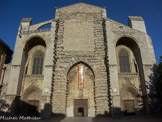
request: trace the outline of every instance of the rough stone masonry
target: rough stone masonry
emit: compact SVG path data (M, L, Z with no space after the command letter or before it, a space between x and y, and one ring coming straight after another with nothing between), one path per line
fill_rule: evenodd
M80 3L60 8L56 8L55 18L48 21L32 25L32 18L23 18L20 24L18 31L14 53L7 90L4 94L7 101L13 106L12 111L14 113L21 113L29 115L36 115L44 117L48 117L52 115L65 115L70 117L79 116L86 116L90 117L106 115L106 116L118 113L140 113L144 107L145 112L149 112L148 100L147 95L149 91L146 86L149 81L150 69L155 62L154 52L151 39L146 31L144 20L140 17L129 16L129 26L124 25L108 18L106 14L106 9L84 3ZM52 24L49 29L41 29L41 27L48 24ZM80 82L85 87L80 87ZM22 108L18 112L17 107ZM27 108L32 108L32 111ZM82 76L81 80L78 79Z

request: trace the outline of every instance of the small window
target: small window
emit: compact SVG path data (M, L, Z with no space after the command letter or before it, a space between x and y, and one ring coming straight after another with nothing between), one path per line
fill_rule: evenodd
M35 53L34 56L33 63L33 67L32 74L40 74L41 75L42 74L43 66L43 62L44 56L43 52L39 51Z
M121 51L120 49L119 56L120 70L120 72L130 72L130 68L129 57L129 53L124 49L122 49Z

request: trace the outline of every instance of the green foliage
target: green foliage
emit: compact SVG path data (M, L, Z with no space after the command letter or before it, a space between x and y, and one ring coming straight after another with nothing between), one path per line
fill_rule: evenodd
M155 95L157 100L158 100L159 108L161 111L162 113L162 57L161 55L159 62L159 64L156 64L154 65L152 71L153 69L153 74L151 78L152 82L152 89L151 89L153 94Z
M150 92L149 96L150 98L150 105L152 113L158 113L160 112L161 114L162 110L162 57L161 55L159 62L159 64L154 64L152 68L152 74L150 76L150 82L149 86Z
M155 87L156 87L157 94L160 98L160 95L162 98L162 62L160 63L159 63L157 68L156 71L157 74L156 75Z
M154 65L152 71L153 69L153 74L152 78L151 78L155 89L154 89L156 93L158 96L161 95L162 95L162 62L158 64L156 64Z

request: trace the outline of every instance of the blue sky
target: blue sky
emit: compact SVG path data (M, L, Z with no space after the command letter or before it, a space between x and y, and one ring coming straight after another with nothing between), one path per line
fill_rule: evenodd
M157 62L159 61L159 57L162 56L162 0L0 0L0 37L5 43L9 45L12 50L14 50L15 43L18 29L20 22L22 18L33 18L32 23L34 24L48 20L53 19L55 15L55 7L61 7L80 2L82 2L102 7L106 6L107 8L107 17L126 25L128 25L128 16L142 16L145 21L147 32L151 37L153 42L154 49Z

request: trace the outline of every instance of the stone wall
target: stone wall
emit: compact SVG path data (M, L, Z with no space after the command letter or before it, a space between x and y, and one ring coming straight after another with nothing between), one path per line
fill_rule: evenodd
M152 66L155 62L155 57L153 47L151 41L151 40L147 34L139 29L138 30L130 28L131 27L126 26L114 21L109 19L105 19L106 21L106 31L108 46L108 54L110 73L110 79L111 85L113 90L115 88L117 89L115 97L120 96L121 96L118 89L119 89L119 85L121 81L117 79L117 73L119 73L119 69L118 72L116 67L117 65L117 52L116 48L115 48L118 41L123 37L131 38L135 42L132 46L131 44L132 48L134 44L138 47L134 53L135 57L136 56L139 69L139 76L141 77L137 77L136 80L137 82L140 78L140 82L142 92L142 96L145 97L149 92L146 87L147 82L149 82L149 76L151 72L151 68ZM147 103L147 98L144 98L144 104L145 108L148 108ZM121 108L122 103L117 102L116 105L112 105L115 106ZM145 26L143 20L142 18L142 22L143 26ZM133 26L135 26L136 23L132 23L134 24ZM140 87L136 87L139 89L140 90ZM113 93L112 91L112 96L114 96ZM121 79L121 75L119 78ZM139 91L140 94L141 91Z
M6 53L5 55L5 53L1 48L0 53L0 78L1 80L2 69L3 71L3 66L5 62Z
M52 112L54 113L63 114L67 114L67 109L66 111L67 103L67 83L67 74L70 68L77 63L81 62L85 63L91 67L94 72L95 76L95 82L94 80L95 89L94 87L95 95L95 99L94 97L95 105L95 114L97 115L101 114L102 115L109 112L108 101L108 87L107 74L105 62L105 47L103 27L103 21L101 11L101 9L97 8L92 14L92 9L90 12L85 10L85 9L89 9L83 5L79 13L75 11L67 13L64 13L64 8L61 9L56 11L56 13L58 20L57 26L58 28L56 40L57 45L56 46L56 65L54 71L54 89L52 99ZM65 9L75 9L76 6L71 7ZM82 29L82 22L84 27Z
M7 88L6 98L11 104L16 97L20 95L20 99L23 99L26 90L30 90L29 88L37 89L35 93L39 92L40 108L41 116L47 117L51 114L60 114L70 116L74 116L73 103L73 99L78 99L78 96L68 97L69 89L76 87L77 79L75 79L74 84L70 85L70 81L68 81L68 74L75 65L81 63L90 69L94 76L94 79L90 82L94 84L89 91L91 95L86 99L92 98L91 102L94 101L92 109L89 111L88 116L106 115L112 111L111 104L113 104L113 108L122 109L122 84L133 84L137 91L141 95L146 96L149 90L146 90L146 86L149 82L150 68L155 62L155 58L151 38L147 35L143 19L139 17L131 17L132 24L130 23L131 27L119 23L107 18L106 15L106 10L102 8L82 3L56 9L55 19L33 25L31 25L31 18L23 18L18 31L13 60L9 77L9 82ZM137 48L130 54L135 57L139 68L139 73L135 72L135 67L131 61L132 74L121 75L119 71L118 51L117 42L123 37L130 38L129 42L133 40L134 43L130 43L131 47L135 46ZM44 48L45 55L43 71L43 75L39 76L34 76L30 74L25 75L25 69L27 60L31 61L34 59L26 54L30 52L28 43L33 43L35 49L42 44L42 42L31 40L34 38L40 38L45 44ZM51 24L51 28L46 30L37 30L45 24ZM141 28L137 25L139 22L143 26ZM78 88L75 92L78 93ZM72 109L69 109L69 104ZM140 87L142 91L141 94Z
M4 100L5 98L5 97L8 85L9 81L9 77L8 77L10 73L11 68L11 64L4 64L3 67L2 76L0 80L1 82L2 87L1 90L1 96Z
M3 76L1 78L1 75L3 75L2 73L4 69L3 68L4 64L6 64L10 63L11 57L13 52L11 51L7 44L5 44L0 38L0 77L1 85L3 85L2 82L3 77L2 79Z

